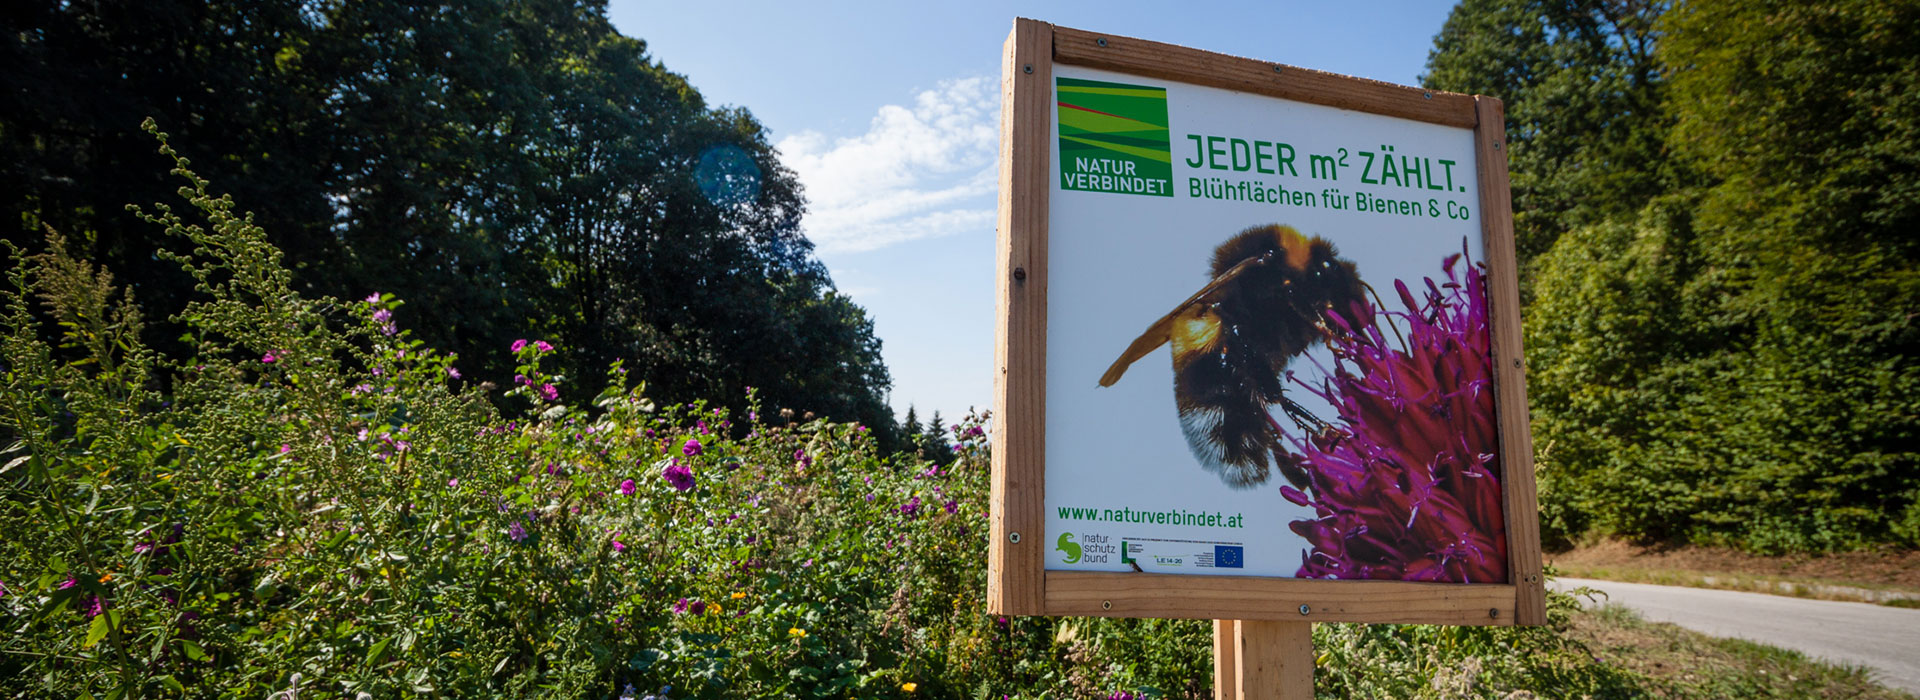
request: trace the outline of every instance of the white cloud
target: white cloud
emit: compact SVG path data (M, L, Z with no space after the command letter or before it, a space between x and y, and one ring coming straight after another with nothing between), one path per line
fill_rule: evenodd
M947 81L916 96L912 106L887 105L880 108L863 135L831 140L817 132L805 130L778 143L784 161L805 184L810 209L803 223L808 236L822 253L867 251L915 239L941 236L993 227L999 105L998 84L983 77Z

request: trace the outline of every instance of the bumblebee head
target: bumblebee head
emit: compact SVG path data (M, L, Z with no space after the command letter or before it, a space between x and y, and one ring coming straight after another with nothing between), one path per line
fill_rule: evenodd
M1311 244L1306 268L1303 272L1308 281L1306 288L1313 290L1317 297L1314 301L1323 302L1327 309L1344 317L1351 329L1372 323L1372 310L1365 297L1365 288L1353 262L1340 258L1331 243L1315 236Z

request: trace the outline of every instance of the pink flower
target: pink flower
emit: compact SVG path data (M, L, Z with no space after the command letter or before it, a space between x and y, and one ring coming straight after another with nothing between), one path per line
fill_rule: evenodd
M559 397L557 389L554 385L549 383L540 385L540 393L549 401L557 401Z
M510 351L516 353L517 353L524 349L529 342L524 339L516 339L510 346Z
M537 340L533 342L535 346L540 352L550 352L555 348L544 340Z
M613 549L617 552L624 552L627 546L618 539L617 540L618 535L616 534L612 542Z
M454 367L448 365L446 372L450 378L459 379L462 377L461 373Z
M376 292L371 294L363 300L365 303L372 304L376 304L380 302L381 298L381 294Z
M458 478L453 478L448 481L448 487L457 487L459 482Z
M272 364L278 361L279 357L271 351L269 351L262 356L261 361L264 364Z
M661 473L663 478L678 491L684 492L692 488L695 484L694 476L690 468L675 461L664 468Z
M703 447L697 438L690 437L683 446L683 453L688 456L697 456L702 453Z
M1491 344L1483 272L1470 265L1463 284L1454 271L1462 256L1454 255L1444 260L1445 285L1427 279L1424 299L1417 300L1404 283L1395 281L1405 312L1382 312L1409 325L1405 349L1394 349L1376 324L1350 329L1337 315L1329 317L1342 329L1330 342L1337 362L1334 374L1316 387L1294 380L1334 405L1340 418L1329 433L1289 439L1309 477L1309 493L1285 485L1279 490L1291 503L1314 508L1318 518L1291 522L1290 528L1312 544L1297 575L1304 578L1379 579L1481 583L1505 582L1507 560L1491 374Z

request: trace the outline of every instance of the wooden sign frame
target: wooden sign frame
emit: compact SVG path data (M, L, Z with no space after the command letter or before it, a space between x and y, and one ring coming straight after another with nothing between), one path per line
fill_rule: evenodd
M995 407L988 594L990 610L996 614L1218 619L1218 641L1238 645L1232 630L1261 629L1262 621L1525 625L1543 625L1546 619L1530 430L1528 418L1502 102L1494 98L1426 90L1019 19L1005 45L998 229ZM1045 391L1051 126L1055 62L1473 130L1493 337L1497 421L1502 457L1509 582L1504 585L1045 570Z

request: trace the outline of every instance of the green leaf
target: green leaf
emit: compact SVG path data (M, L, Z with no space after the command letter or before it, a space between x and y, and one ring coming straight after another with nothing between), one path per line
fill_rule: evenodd
M181 683L172 675L167 675L159 678L158 680L169 689L178 694L185 694L185 689Z
M387 649L394 640L392 636L375 644L369 651L365 660L365 664L369 666L374 666L380 664L385 657Z
M182 649L189 658L196 661L205 660L208 656L202 648L196 643L190 640L182 639L180 641Z
M94 616L82 645L83 648L91 648L105 638L109 631L108 616L104 615Z

